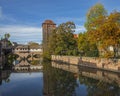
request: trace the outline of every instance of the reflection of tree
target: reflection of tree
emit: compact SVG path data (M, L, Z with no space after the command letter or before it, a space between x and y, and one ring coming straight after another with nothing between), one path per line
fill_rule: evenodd
M0 85L2 85L2 82L4 79L5 83L9 83L10 81L9 76L10 78L11 71L5 70L0 70Z
M77 85L76 80L73 73L72 73L65 71L64 71L60 69L52 68L49 62L45 63L47 64L44 63L44 70L43 75L44 73L43 77L44 75L44 96L54 96L52 95L57 96L73 96L74 93L75 95L75 89Z
M76 82L76 78L75 80L74 74L66 71L55 69L55 74L54 74L56 82L57 80L56 85L58 86L55 86L55 90L56 88L55 92L55 96L59 96L57 95L61 96L65 95L66 96L72 96L74 94L76 85L77 85Z
M35 58L40 58L40 54L36 54L32 56Z
M5 69L11 68L9 69L11 69L13 65L13 63L19 56L16 54L11 54L13 53L6 55L6 57L5 57L7 61L6 62L4 68Z
M120 96L120 87L116 84L113 82L113 84L111 84L101 81L90 78L89 77L79 76L80 85L81 84L85 84L85 86L87 86L88 95L86 96Z
M8 78L4 80L6 81L4 82L9 83L10 81L10 79Z

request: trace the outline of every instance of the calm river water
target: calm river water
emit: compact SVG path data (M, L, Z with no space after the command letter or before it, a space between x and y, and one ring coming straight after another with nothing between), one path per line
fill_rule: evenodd
M21 72L17 73L7 70L1 70L0 73L0 96L120 96L120 74L109 72L93 69L86 68L82 68L77 66L63 64L59 64L54 62L51 64L47 62L48 63L44 64L44 68L42 72Z

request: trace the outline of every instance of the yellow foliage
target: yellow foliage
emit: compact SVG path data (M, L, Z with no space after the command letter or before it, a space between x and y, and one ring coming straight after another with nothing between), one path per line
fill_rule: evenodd
M114 55L114 53L109 51L107 52L102 56L105 58L112 58Z

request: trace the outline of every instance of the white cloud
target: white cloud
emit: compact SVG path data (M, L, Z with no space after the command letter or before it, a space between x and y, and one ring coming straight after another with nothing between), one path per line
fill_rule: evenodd
M5 26L1 26L0 29L1 32L12 32L16 33L21 32L21 33L28 32L41 32L42 30L42 28L36 27L27 26L19 25L3 25Z
M31 41L41 43L42 39L42 28L38 27L25 26L21 25L2 25L4 26L0 26L0 35L2 36L6 33L10 33L11 36L10 39L11 40L15 42L22 43L26 43Z

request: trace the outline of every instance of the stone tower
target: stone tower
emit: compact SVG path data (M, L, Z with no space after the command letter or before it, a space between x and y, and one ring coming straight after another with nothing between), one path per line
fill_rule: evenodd
M42 22L42 26L43 38L43 51L45 51L46 50L48 46L48 42L50 42L48 40L50 35L52 31L52 30L56 28L56 24L51 20L45 20L43 24Z

